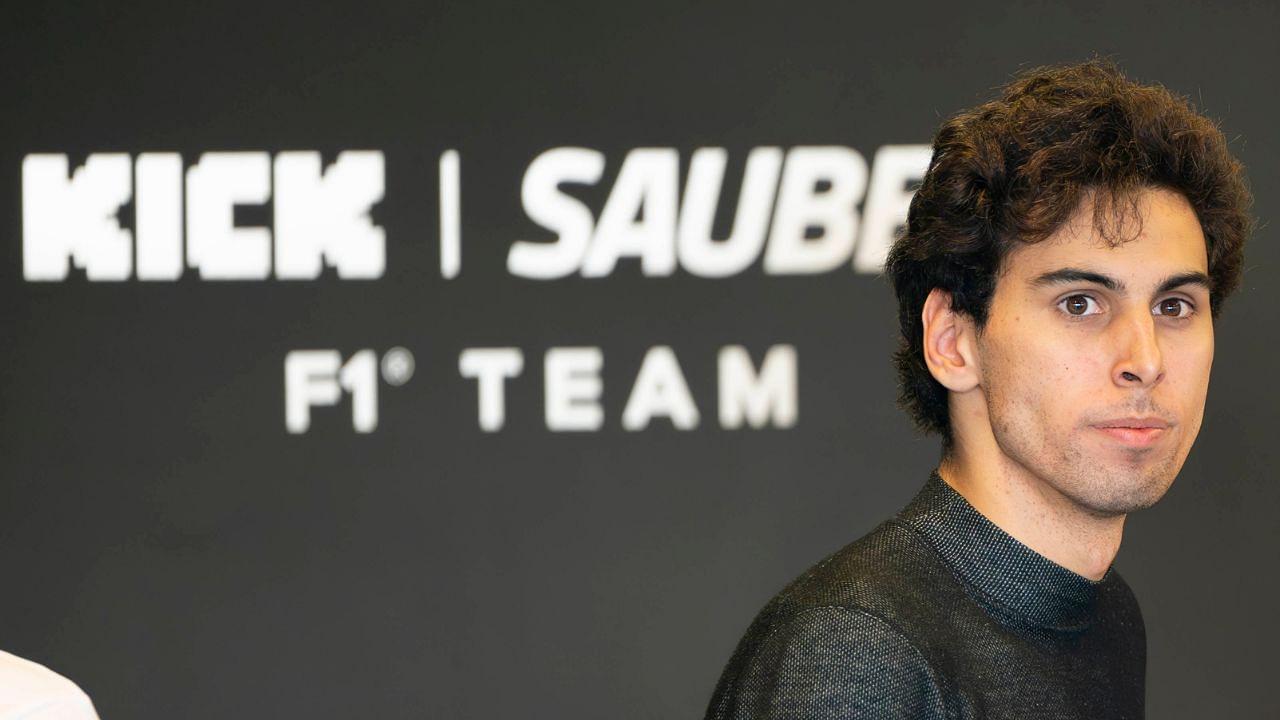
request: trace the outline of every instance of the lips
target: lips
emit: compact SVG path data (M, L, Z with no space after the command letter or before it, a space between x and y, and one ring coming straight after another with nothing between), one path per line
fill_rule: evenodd
M1092 426L1106 436L1126 446L1135 447L1147 447L1153 445L1166 434L1171 425L1162 419L1154 417L1124 417L1104 420Z

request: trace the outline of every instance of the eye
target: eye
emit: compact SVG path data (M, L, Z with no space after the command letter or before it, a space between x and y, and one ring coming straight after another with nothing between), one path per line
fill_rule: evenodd
M1186 318L1193 314L1194 310L1194 306L1187 300L1180 298L1168 298L1161 301L1153 308L1154 314L1165 316L1171 316L1179 318Z
M1070 316L1081 317L1100 313L1101 311L1096 300L1090 296L1086 295L1073 295L1062 299L1057 306Z

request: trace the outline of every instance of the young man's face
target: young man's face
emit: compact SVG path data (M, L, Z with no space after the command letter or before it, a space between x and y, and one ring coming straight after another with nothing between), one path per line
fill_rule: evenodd
M993 436L1005 460L1023 468L1081 508L1098 515L1115 515L1150 506L1164 494L1183 464L1201 424L1213 356L1214 338L1210 310L1205 239L1195 214L1183 196L1167 190L1148 189L1137 200L1143 230L1137 238L1114 247L1101 240L1092 220L1092 203L1086 202L1065 226L1044 242L1017 247L1010 255L998 280L987 321L977 340L982 389Z

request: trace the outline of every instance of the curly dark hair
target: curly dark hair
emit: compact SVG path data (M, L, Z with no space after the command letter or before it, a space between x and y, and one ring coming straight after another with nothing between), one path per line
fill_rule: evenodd
M1043 241L1070 218L1086 197L1094 199L1094 224L1102 237L1116 245L1134 236L1118 231L1136 216L1137 190L1158 187L1180 192L1194 209L1206 239L1212 317L1239 284L1245 241L1251 230L1250 199L1242 166L1229 152L1223 135L1214 122L1197 113L1188 100L1158 85L1142 85L1127 79L1111 61L1096 59L1080 64L1037 68L1022 73L1004 88L999 98L952 116L938 129L928 170L910 205L906 229L890 250L885 269L898 298L901 341L894 358L900 383L900 402L923 431L942 434L944 453L952 446L947 390L932 376L924 361L922 310L927 296L934 287L950 292L953 310L970 315L980 332L984 326L1002 263L1016 244Z

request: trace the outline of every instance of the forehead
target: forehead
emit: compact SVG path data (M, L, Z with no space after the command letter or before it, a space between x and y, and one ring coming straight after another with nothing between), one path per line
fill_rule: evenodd
M1064 225L1043 241L1017 245L1005 260L1002 274L1027 278L1065 268L1085 269L1139 281L1143 278L1163 278L1174 272L1207 272L1207 254L1205 238L1197 216L1184 196L1177 192L1160 188L1145 188L1115 206L1115 211L1096 217L1093 197L1087 197Z

